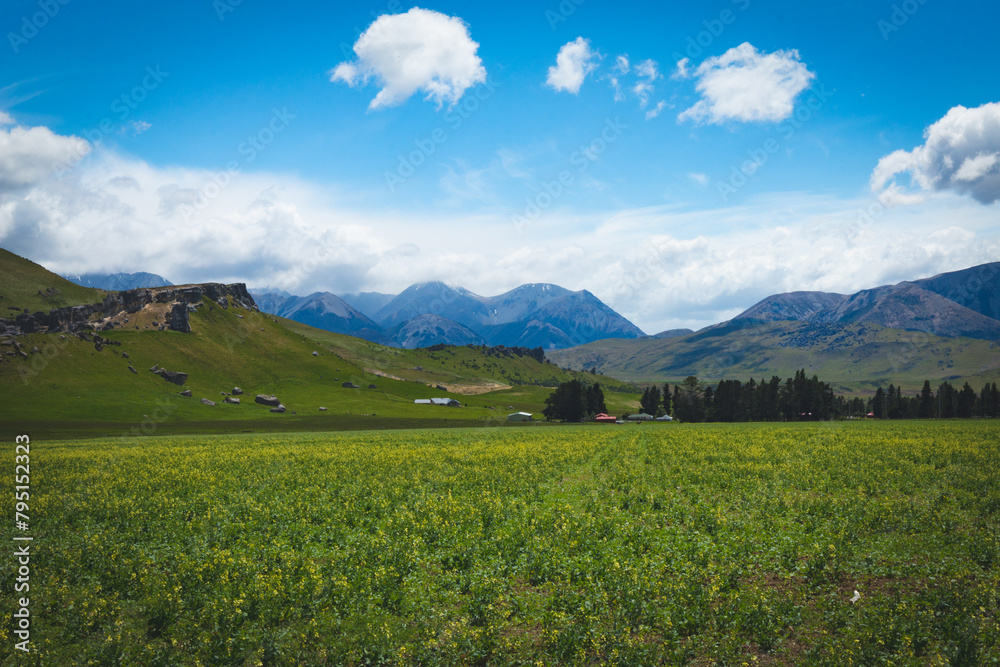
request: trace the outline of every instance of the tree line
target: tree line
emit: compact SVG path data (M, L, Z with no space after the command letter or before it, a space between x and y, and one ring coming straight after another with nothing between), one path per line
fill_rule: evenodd
M922 390L918 396L903 396L901 389L891 383L886 391L880 386L871 398L835 396L832 386L815 376L808 377L803 369L783 381L776 375L767 380L723 380L714 385L704 385L696 376L689 376L682 383L647 386L640 399L641 412L657 417L667 414L686 422L810 421L868 417L891 419L1000 417L1000 392L996 383L988 383L978 392L967 382L959 389L944 380L935 393L928 379L924 381ZM546 401L545 417L578 422L607 411L600 384L573 380L560 385Z

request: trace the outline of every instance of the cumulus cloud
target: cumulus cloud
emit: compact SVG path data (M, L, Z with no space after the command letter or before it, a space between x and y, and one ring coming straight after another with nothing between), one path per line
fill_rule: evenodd
M731 317L771 293L813 289L843 293L994 261L1000 253L995 211L959 194L944 192L919 207L872 206L874 199L845 200L830 196L787 194L715 209L688 210L672 206L608 212L555 207L546 212L545 222L518 234L505 211L467 214L440 208L397 212L350 208L335 187L304 182L290 175L243 171L223 187L212 170L154 166L98 145L90 157L60 178L46 178L14 191L0 192L0 245L60 273L153 271L176 283L214 281L276 286L292 293L377 291L395 294L416 281L438 279L456 282L480 294L497 294L526 282L552 282L573 289L588 289L649 333L684 326L697 328ZM985 169L982 159L968 168L967 176ZM691 183L708 182L703 174L691 173Z
M984 204L990 204L1000 199L1000 103L988 103L976 108L954 107L942 118L924 131L925 143L910 151L898 150L880 159L871 176L872 191L886 191L891 196L921 200L918 194L908 193L898 181L898 177L907 174L912 185L920 192L950 190L967 195Z
M578 36L577 39L562 46L557 55L556 65L549 68L546 83L557 91L566 91L574 94L578 93L587 75L597 67L598 53L592 49L590 41Z
M720 123L729 120L745 122L778 122L792 115L795 98L810 85L815 76L801 61L797 50L783 50L768 54L759 51L749 43L743 43L719 56L708 58L692 71L688 71L686 59L679 62L676 76L687 75L697 78L696 88L703 98L678 116L678 122L689 120L697 122Z
M405 13L380 16L358 39L353 48L358 58L355 62L343 62L328 72L331 82L341 81L353 87L366 84L374 78L382 88L368 106L372 110L401 104L418 91L425 92L425 99L435 101L440 109L443 104L454 105L469 87L486 81L486 71L476 53L480 44L471 39L467 24L461 19L430 10L414 8Z
M45 127L26 127L15 125L9 114L0 112L0 192L34 184L46 178L61 168L71 166L88 154L91 148L88 142L78 137L57 135Z

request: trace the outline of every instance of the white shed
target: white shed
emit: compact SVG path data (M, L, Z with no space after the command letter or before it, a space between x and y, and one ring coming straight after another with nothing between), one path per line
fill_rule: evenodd
M507 421L533 421L533 413L521 412L518 412L507 415Z

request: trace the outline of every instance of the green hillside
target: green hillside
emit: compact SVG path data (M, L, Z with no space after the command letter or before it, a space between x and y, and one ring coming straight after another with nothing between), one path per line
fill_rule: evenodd
M681 337L664 339L606 340L564 350L553 351L547 355L560 366L577 369L597 368L599 372L625 380L679 382L691 374L704 380L791 377L799 369L833 384L838 391L864 393L891 382L913 391L918 390L924 379L933 381L969 382L978 390L982 384L1000 380L1000 348L996 342L966 338L944 338L925 333L890 329L872 324L817 324L781 321L740 328L722 326Z
M24 432L48 436L99 434L307 430L498 424L513 410L540 413L552 388L529 383L557 384L577 375L531 359L489 356L477 349L397 350L295 324L267 315L234 307L224 309L205 298L202 307L191 315L191 334L143 329L102 332L107 342L101 348L75 335L50 333L18 336L17 341L28 358L12 355L13 346L1 345L0 382L5 387L0 427L4 435ZM618 410L635 409L639 399L624 382L587 376L608 383L608 407ZM258 393L276 395L289 411L277 415L253 400ZM172 384L149 370L154 366L190 374L183 387ZM453 408L413 404L414 398L455 397L464 407ZM239 406L221 402L236 386L244 390ZM343 388L342 382L354 382L358 389ZM182 389L191 389L192 397L181 397ZM202 398L218 403L214 407L201 403ZM447 392L427 384L448 386Z
M41 266L4 249L0 248L0 318L15 318L18 310L28 309L29 312L48 311L59 307L101 302L106 292L79 286L47 270Z

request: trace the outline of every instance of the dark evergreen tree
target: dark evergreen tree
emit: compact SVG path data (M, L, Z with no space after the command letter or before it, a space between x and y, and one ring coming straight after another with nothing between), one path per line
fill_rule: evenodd
M872 410L875 418L882 419L886 417L887 402L885 392L880 385L876 391L872 401Z
M596 383L587 387L586 394L586 412L589 416L607 412L604 394L599 384Z
M977 396L973 388L966 382L958 393L957 400L957 416L960 418L969 418L974 416Z
M925 380L919 399L919 406L918 417L924 419L933 417L935 413L934 404L934 395L929 380Z
M574 379L560 385L546 400L546 407L543 411L543 415L548 419L559 419L565 421L577 422L582 421L586 413L586 406L584 400L584 389L582 383L578 380Z
M669 383L664 383L662 390L662 401L664 413L668 415L672 414L672 397Z
M640 400L640 404L642 411L655 417L658 413L661 401L660 389L654 385L645 390Z

